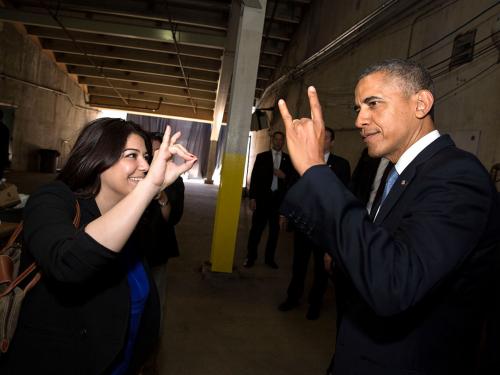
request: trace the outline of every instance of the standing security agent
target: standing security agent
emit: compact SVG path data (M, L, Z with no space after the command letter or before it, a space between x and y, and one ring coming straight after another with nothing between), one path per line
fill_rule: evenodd
M283 132L276 132L272 135L271 142L272 150L260 153L257 155L251 177L249 196L250 198L250 208L253 212L252 221L247 247L248 251L244 266L248 268L253 266L257 257L257 248L265 227L269 222L269 233L265 253L265 263L273 269L279 268L275 261L274 257L279 235L279 208L287 190L289 180L293 173L293 168L290 161L289 155L282 151L285 138Z

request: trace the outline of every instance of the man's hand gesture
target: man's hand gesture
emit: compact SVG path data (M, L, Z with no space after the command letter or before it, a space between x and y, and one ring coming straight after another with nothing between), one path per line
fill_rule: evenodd
M325 164L323 155L324 129L324 124L321 107L315 88L311 85L308 89L308 94L311 112L311 118L293 119L289 112L286 104L284 100L280 99L278 103L279 108L286 130L287 145L294 167L300 175L304 174L306 170L315 165L321 164Z

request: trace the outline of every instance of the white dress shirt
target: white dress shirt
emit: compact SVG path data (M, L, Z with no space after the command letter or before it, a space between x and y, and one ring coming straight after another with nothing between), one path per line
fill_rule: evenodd
M330 155L330 154L329 150L328 152L324 153L324 159L325 163L327 162Z

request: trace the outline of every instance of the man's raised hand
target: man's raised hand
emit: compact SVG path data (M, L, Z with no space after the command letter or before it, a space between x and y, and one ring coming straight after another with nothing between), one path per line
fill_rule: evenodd
M303 175L306 170L315 165L324 164L323 150L324 130L324 124L322 112L317 93L314 87L310 86L308 89L308 94L311 113L311 118L293 119L289 112L285 101L281 98L278 103L279 108L286 130L287 146L293 163L295 168L300 175Z

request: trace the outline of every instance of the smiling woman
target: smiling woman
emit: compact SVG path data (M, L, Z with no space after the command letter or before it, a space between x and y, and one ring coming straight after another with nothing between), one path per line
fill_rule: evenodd
M78 138L65 166L56 181L40 189L30 197L25 209L24 230L25 249L21 264L29 264L34 260L42 271L42 279L25 298L16 333L7 354L0 359L0 374L66 374L70 373L115 375L137 373L158 336L159 314L157 291L147 269L143 264L143 252L140 232L149 218L143 213L154 198L196 162L196 157L176 143L180 134L171 135L169 127L150 165L151 145L148 135L135 123L113 118L101 118L85 126ZM74 228L72 224L77 201L81 209L80 228ZM186 161L178 166L171 160L175 154Z

